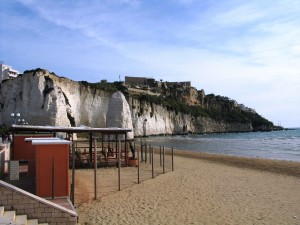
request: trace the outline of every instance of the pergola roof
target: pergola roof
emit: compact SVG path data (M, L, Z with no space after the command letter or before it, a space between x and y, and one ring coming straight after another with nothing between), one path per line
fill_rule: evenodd
M83 126L81 127L73 127L53 126L40 126L22 125L12 125L12 128L13 132L20 131L27 131L46 132L57 132L76 133L89 133L89 132L93 133L112 134L125 134L132 131L132 129L126 128L95 128Z

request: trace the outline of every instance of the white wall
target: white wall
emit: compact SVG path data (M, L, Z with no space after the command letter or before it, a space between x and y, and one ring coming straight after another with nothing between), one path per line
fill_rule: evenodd
M19 71L12 69L12 67L7 65L5 65L1 63L0 66L0 84L3 80L11 78L16 78L18 76L19 72Z

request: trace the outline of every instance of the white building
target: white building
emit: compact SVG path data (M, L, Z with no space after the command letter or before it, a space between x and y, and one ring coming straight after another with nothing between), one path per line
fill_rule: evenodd
M242 110L247 112L256 113L256 111L254 109L247 107L243 104L238 104L238 107Z
M10 66L6 65L2 63L0 63L0 82L1 84L3 80L15 78L18 76L19 72L20 71L15 70Z

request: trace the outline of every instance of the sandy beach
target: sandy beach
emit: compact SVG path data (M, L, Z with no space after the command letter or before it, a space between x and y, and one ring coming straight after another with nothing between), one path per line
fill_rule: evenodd
M293 225L300 224L300 163L280 161L253 159L206 154L184 151L176 151L175 162L175 171L166 173L131 186L115 193L77 205L76 209L79 215L79 224L189 224L225 225L282 224L288 224ZM84 200L84 184L92 182L93 172L89 171L76 171L77 192L81 192ZM112 176L118 171L114 168L105 169L105 174ZM123 174L127 170L122 168Z

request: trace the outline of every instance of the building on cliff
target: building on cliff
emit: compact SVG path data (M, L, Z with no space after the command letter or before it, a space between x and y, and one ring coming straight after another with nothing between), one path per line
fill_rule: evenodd
M189 81L185 81L183 82L168 82L168 83L173 85L177 85L181 87L191 87L191 82Z
M1 84L3 80L15 78L18 76L19 72L19 71L13 69L11 66L7 65L6 65L1 62L0 65L0 82Z
M133 77L125 76L125 84L131 86L136 86L145 87L143 86L153 87L157 86L156 83L155 79L151 78L143 77Z
M142 88L146 87L150 88L157 87L161 87L163 82L162 81L156 81L156 80L152 78L142 77L133 77L125 76L125 85L130 86L137 86ZM168 84L186 88L187 87L191 87L191 82L189 81L186 81L182 82L167 82Z
M246 111L252 113L256 113L256 111L254 109L247 107L243 104L238 104L238 106L241 110Z

